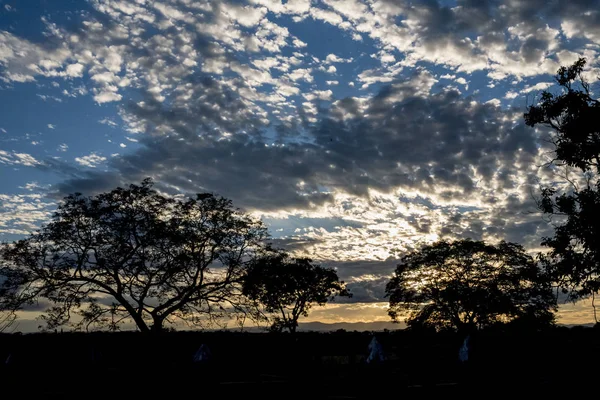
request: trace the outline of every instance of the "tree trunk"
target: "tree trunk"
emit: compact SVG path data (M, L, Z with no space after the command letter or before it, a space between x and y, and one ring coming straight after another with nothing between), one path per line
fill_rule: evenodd
M133 318L136 325L141 332L146 333L150 332L151 330L141 316L133 315L132 314L132 318Z
M156 334L162 332L164 328L163 323L164 319L161 317L153 316L153 323L149 330L151 332Z

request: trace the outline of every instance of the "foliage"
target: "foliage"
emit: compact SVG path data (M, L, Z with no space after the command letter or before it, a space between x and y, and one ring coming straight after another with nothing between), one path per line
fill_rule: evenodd
M3 311L1 312L0 313L0 333L7 331L14 323L16 320L16 315L14 312L10 311Z
M582 184L570 180L570 191L561 193L555 188L549 187L542 188L539 209L551 218L557 217L554 236L543 238L542 244L550 249L549 253L542 258L545 265L552 273L554 279L572 299L597 293L600 288L600 224L600 182L597 177L600 170L600 102L593 98L589 83L584 79L582 72L586 63L585 59L580 59L571 66L559 68L556 79L562 90L557 96L545 91L539 103L530 107L525 115L525 122L532 127L539 124L550 127L553 133L556 150L555 164L563 164L580 169L582 173Z
M598 169L600 165L600 131L599 127L600 107L600 102L592 97L589 84L584 78L582 73L586 63L585 59L581 58L571 66L560 68L556 76L556 81L563 89L562 93L556 95L544 90L538 104L530 106L524 116L526 124L533 127L539 124L552 128L555 134L553 140L556 150L556 160L578 168L582 170Z
M162 195L152 189L152 181L148 179L139 184L90 197L74 194L65 198L50 222L28 238L2 246L0 274L6 277L2 285L3 308L14 307L46 298L54 304L44 316L50 328L68 323L74 310L82 317L81 324L107 325L115 330L124 319L132 319L141 331L162 330L165 324L178 319L190 324L201 324L229 312L246 312L240 286L247 264L262 247L267 234L263 225L233 208L230 200L208 194L198 194L195 199L180 200Z
M452 242L442 241L426 246L403 257L385 290L390 302L389 314L396 322L400 316L407 316L407 325L412 328L426 328L467 330L488 326L498 322L506 322L519 318L547 318L554 309L555 304L550 285L531 257L518 244L503 242L495 246L479 241L461 240Z
M244 294L254 301L263 305L267 313L276 314L270 330L277 331L282 331L286 329L290 332L295 332L297 327L300 316L307 316L313 304L323 305L336 296L350 296L344 282L340 282L334 269L326 268L314 263L308 258L292 258L284 252L273 251L263 257L256 259L249 268L244 285Z

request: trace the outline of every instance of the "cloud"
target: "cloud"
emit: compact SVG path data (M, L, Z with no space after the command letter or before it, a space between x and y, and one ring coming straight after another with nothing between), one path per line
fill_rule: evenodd
M40 165L41 163L29 154L25 153L19 153L15 151L10 152L4 150L0 150L0 164L11 165L34 166Z
M90 168L95 168L99 165L106 161L106 157L100 156L95 153L94 153L89 154L89 155L81 157L76 157L75 160L79 165Z
M553 82L539 82L534 85L531 85L526 87L519 91L520 94L528 93L536 91L543 91L556 84Z
M36 190L37 191L44 190L48 188L48 185L42 185L36 182L30 182L28 183L27 183L23 186L19 186L20 189L24 189L28 191L32 191Z
M78 63L74 63L76 64L71 64L67 66L65 71L67 76L74 78L83 76L84 66L85 65Z
M328 54L325 60L326 63L348 63L352 62L353 59L351 58L346 59L336 56L338 55L332 54Z
M56 204L45 199L43 195L39 194L14 195L8 194L0 194L0 237L8 238L14 235L26 235L30 234L39 228L40 224L46 222L50 217L54 211Z
M99 104L117 101L119 101L122 99L122 95L119 94L112 91L102 91L94 95L94 100Z
M51 124L47 124L47 127L50 129L54 130L56 127L55 125Z
M296 38L294 39L293 40L293 45L298 48L303 48L307 46L307 43L304 42L297 38Z
M318 99L321 100L331 100L333 93L331 90L316 90L312 92L307 94L303 94L303 96L306 100L311 101Z

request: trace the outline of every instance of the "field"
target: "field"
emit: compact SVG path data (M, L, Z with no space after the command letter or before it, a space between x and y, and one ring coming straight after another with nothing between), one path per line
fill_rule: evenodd
M0 335L0 377L5 395L48 398L116 398L163 397L172 398L195 397L256 398L381 398L385 397L412 398L457 394L462 398L482 398L531 393L537 398L565 391L570 394L585 393L594 388L597 374L593 364L600 356L600 331L592 328L557 328L539 332L491 330L472 335L470 357L468 363L459 363L457 355L463 338L453 333L441 334L396 331L372 333L362 332L302 333L296 335L231 332L175 332L152 337L133 332L111 333L84 333ZM383 363L371 364L365 362L373 334L382 345L387 358ZM194 354L202 343L209 347L212 356L206 362L193 362Z

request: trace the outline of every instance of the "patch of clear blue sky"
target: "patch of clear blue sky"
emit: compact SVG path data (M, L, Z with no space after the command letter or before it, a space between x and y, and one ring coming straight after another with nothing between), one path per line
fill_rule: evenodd
M125 149L120 147L121 142L131 149L137 145L126 140L124 131L98 122L107 118L119 121L117 103L96 104L91 94L75 97L64 96L63 89L72 92L73 88L83 85L89 88L87 76L70 80L46 78L38 76L35 83L0 83L0 126L6 133L0 132L0 149L7 151L30 154L39 161L59 157L59 160L73 164L75 157L82 157L94 152L109 159L113 153L122 153ZM44 35L45 26L42 17L63 27L74 31L80 22L81 11L90 11L88 2L77 0L28 0L26 1L0 1L0 29L36 43L47 43L47 39ZM28 182L37 182L41 184L55 183L66 177L62 175L49 173L35 168L0 164L0 170L2 193L11 194L24 192L18 188ZM68 144L67 151L58 150L61 144ZM5 8L6 4L10 4L15 11L8 12ZM50 123L55 129L48 128Z

